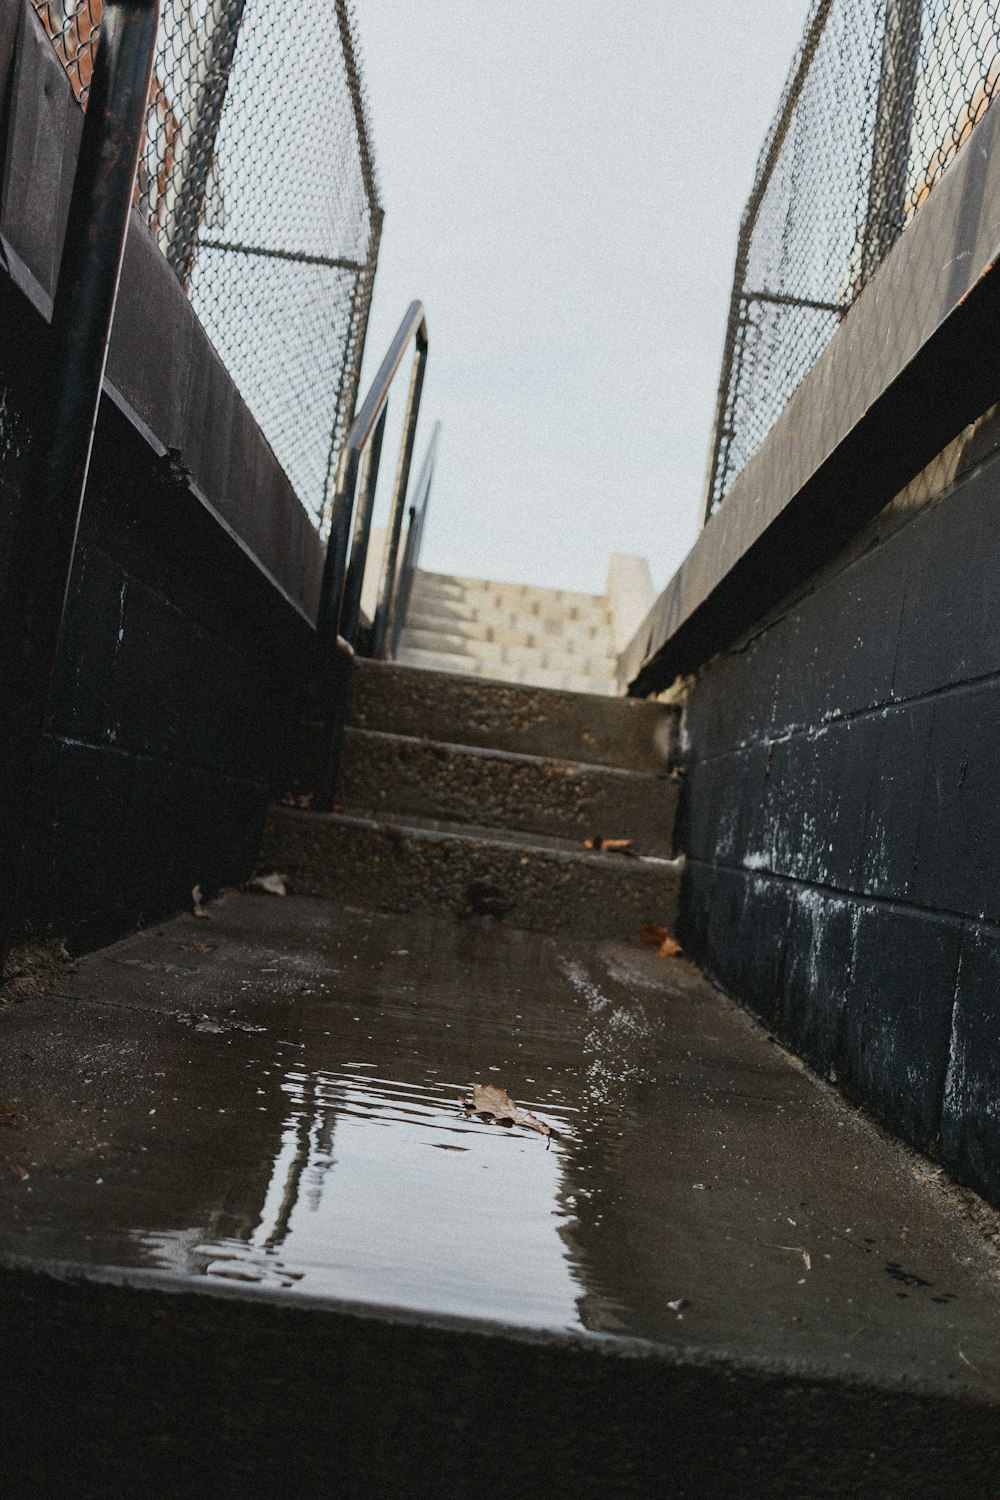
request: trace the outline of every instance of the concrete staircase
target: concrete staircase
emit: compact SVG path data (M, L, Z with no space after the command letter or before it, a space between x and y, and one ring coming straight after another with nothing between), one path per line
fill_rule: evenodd
M673 924L682 862L671 859L677 784L668 767L676 711L658 704L479 682L395 665L358 661L353 679L351 720L342 751L337 813L321 814L282 807L272 811L263 858L288 874L296 890L332 898L342 893L345 869L358 898L406 908L502 916L522 926L554 929L583 927L591 937L616 935L651 920ZM595 837L633 840L628 857L584 848Z
M400 664L568 691L612 695L619 691L616 676L617 657L654 600L654 591L648 567L642 559L617 554L611 558L605 594L596 595L422 571L415 575L407 620L395 658Z
M524 1499L849 1500L995 1500L1000 1469L1000 1227L996 1216L890 1140L777 1046L688 963L642 942L643 924L673 926L681 868L674 851L673 710L662 706L359 661L335 813L274 807L260 868L286 876L288 896L237 890L71 965L55 962L0 1010L0 1312L7 1356L0 1364L5 1479L11 1495L105 1500L270 1494L454 1500L500 1487ZM504 1089L527 1114L499 1121L473 1087ZM601 836L633 840L628 854L583 847Z

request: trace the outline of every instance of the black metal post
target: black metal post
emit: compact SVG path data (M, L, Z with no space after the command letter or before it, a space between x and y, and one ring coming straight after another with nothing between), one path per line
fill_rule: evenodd
M396 474L380 585L372 628L371 655L377 658L384 656L396 579L396 566L415 441L417 422L427 359L427 341L418 335L405 414L403 438Z
M314 807L327 811L331 805L347 712L347 697L354 646L360 615L360 605L389 390L411 340L416 339L418 350L427 353L427 331L422 304L415 300L408 308L357 415L340 454L317 620L318 632L336 654L336 669L314 794ZM360 468L361 474L360 496L349 565L345 576L349 529ZM415 427L421 385L411 383L411 399L416 395L412 418Z
M887 0L866 219L862 243L861 284L866 284L901 234L906 221L907 187L914 102L919 69L923 0Z
M187 289L195 261L198 232L203 219L210 175L246 0L212 0L201 24L200 34L193 35L189 44L197 47L198 60L195 72L193 101L183 114L182 139L174 171L179 181L169 183L168 223L164 234L166 259L182 285ZM195 25L197 13L193 6L187 24Z
M388 406L388 401L383 406L361 466L360 492L349 564L340 602L336 661L331 688L332 701L326 725L314 798L316 810L328 810L332 802L342 744L347 721L348 695L353 653L360 617L361 596Z
M106 0L73 189L50 330L50 371L25 488L20 498L0 614L0 932L0 975L8 952L32 793L41 757L47 707L88 470L144 124L159 14L159 0Z
M399 639L406 622L415 571L417 567L440 437L441 425L439 421L434 424L416 486L414 504L410 507L408 528L403 557L389 611L390 622L388 656L393 659L398 648Z

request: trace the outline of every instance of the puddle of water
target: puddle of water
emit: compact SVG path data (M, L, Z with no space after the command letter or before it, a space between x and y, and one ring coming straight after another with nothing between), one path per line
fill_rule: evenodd
M374 1064L358 1063L333 1072L289 1068L281 1085L288 1109L259 1220L248 1240L225 1238L214 1241L182 1233L139 1236L149 1262L162 1269L289 1288L304 1294L512 1321L529 1326L578 1326L577 1303L581 1290L562 1236L573 1217L560 1200L561 1167L558 1144L549 1150L539 1135L466 1117L459 1105L468 1085L428 1076L422 1084L371 1075ZM572 1110L542 1099L518 1100L569 1136Z

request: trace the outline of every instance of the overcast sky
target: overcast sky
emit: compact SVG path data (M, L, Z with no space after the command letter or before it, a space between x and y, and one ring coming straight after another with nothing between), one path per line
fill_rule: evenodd
M424 441L434 417L443 420L442 449L421 562L437 570L601 592L611 551L645 554L659 586L668 581L696 534L739 219L759 149L804 24L809 0L635 0L615 6L601 0L355 0L386 219L366 359L366 382L412 297L425 301L432 340L422 420Z

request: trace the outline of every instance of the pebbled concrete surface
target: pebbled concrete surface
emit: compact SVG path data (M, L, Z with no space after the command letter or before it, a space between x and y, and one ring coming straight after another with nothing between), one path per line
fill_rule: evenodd
M419 737L431 728L440 742L482 746L519 753L656 772L667 766L678 715L677 708L651 702L498 683L360 659L355 662L350 691L350 723L359 728Z
M672 929L676 918L682 862L655 857L628 857L584 851L578 842L502 829L438 822L409 815L377 819L345 814L325 814L273 806L265 829L262 863L287 875L295 893L336 897L399 911L433 910L499 918L511 926L542 930L572 929L590 937L631 937L644 922L658 922Z
M634 942L592 942L443 917L386 915L312 899L227 895L204 922L184 917L85 959L48 997L0 1008L0 1307L8 1355L0 1364L5 1481L18 1496L250 1495L461 1496L497 1482L525 1497L656 1496L995 1500L1000 1474L1000 1330L995 1217L973 1218L928 1165L894 1145L791 1059L683 961L664 961ZM466 1117L457 1102L472 1079L497 1082L561 1132L555 1141Z
M666 774L645 773L438 742L434 740L350 728L345 735L337 791L338 800L354 809L468 822L565 837L579 842L594 835L633 839L636 852L671 857L678 784Z

